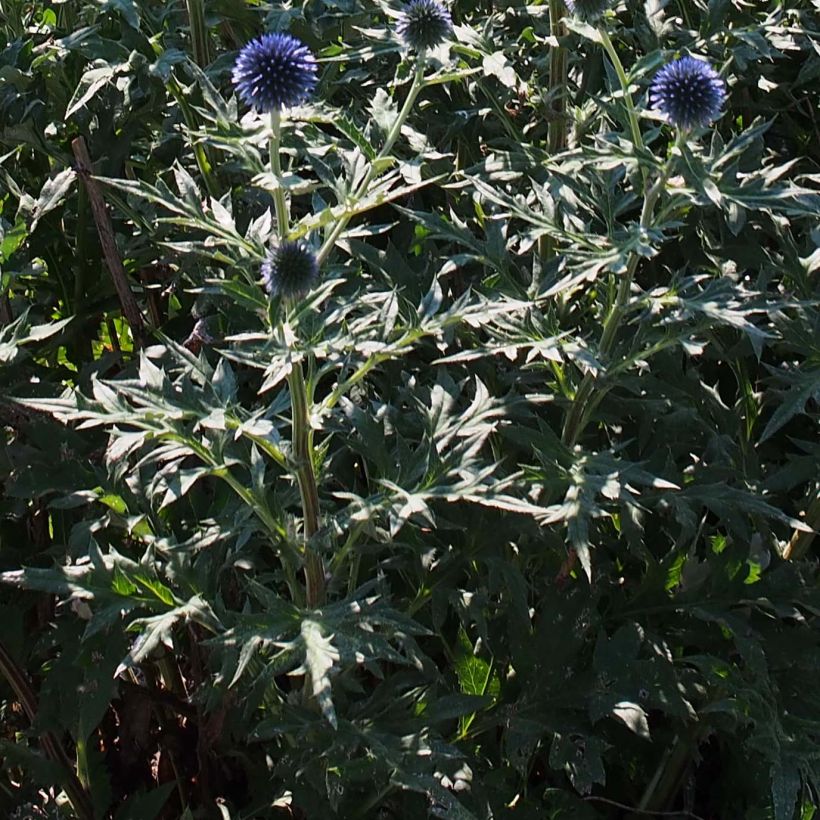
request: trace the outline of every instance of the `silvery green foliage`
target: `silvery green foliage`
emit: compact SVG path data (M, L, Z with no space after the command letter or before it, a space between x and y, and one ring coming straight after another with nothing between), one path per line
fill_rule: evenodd
M596 28L570 22L566 151L544 153L550 100L548 7L458 3L452 50L431 55L424 86L389 155L380 157L419 65L396 41L391 6L321 0L260 10L235 4L207 12L214 63L199 68L187 58L189 19L183 6L120 3L83 8L100 24L91 30L73 3L4 31L3 135L23 147L3 158L2 264L13 321L0 318L0 378L3 420L0 615L0 702L5 726L0 753L13 772L0 788L0 816L37 801L41 783L60 790L65 774L33 735L12 680L36 688L37 731L49 730L87 773L96 812L139 818L207 814L218 802L231 817L610 817L611 801L652 811L785 820L811 816L817 793L817 562L780 557L789 544L802 545L818 491L818 150L808 102L817 107L819 58L809 40L812 4L621 4L612 40L630 78L643 146L635 147L622 91ZM321 277L290 310L267 294L259 273L275 240L267 119L236 105L229 55L264 31L293 31L323 63L322 95L282 125L283 183L293 216L290 240L319 249L342 214L351 221L322 258ZM323 524L308 546L326 560L328 604L312 611L292 599L288 581L302 569L302 508L294 472L287 376L295 360L304 363ZM733 88L720 118L678 143L648 96L666 55L689 50L726 69ZM80 185L84 171L67 166L71 139L82 130L102 181L129 280L157 330L142 351L132 350ZM596 386L574 442L563 433L588 373ZM620 321L609 342L604 329L625 274L635 267ZM668 174L649 217L642 218L646 193ZM368 193L355 195L373 167Z

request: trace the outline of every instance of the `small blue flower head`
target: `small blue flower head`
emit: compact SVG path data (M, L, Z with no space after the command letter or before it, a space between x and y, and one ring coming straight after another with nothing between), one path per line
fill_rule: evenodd
M662 112L670 123L683 130L687 130L708 124L718 116L726 97L725 84L708 62L689 56L685 56L668 64L657 73L650 88L649 97L651 105Z
M448 39L452 32L453 27L451 15L445 6L435 0L410 0L406 4L397 24L396 30L401 39L409 46L417 51L422 51L436 46Z
M273 296L295 299L305 296L313 286L318 277L319 269L316 257L308 243L298 239L298 241L283 241L271 251L262 265L262 276L265 289Z
M317 81L317 63L310 51L301 41L285 33L265 34L246 44L241 50L233 70L232 79L240 98L249 105L264 113L269 113L285 107L298 105L304 101L315 88Z
M602 15L610 6L609 0L565 0L568 9L572 14L580 19L588 22L592 22L600 18Z

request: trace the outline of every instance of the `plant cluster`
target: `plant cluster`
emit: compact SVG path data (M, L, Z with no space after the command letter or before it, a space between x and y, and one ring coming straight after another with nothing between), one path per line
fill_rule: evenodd
M0 815L125 820L224 818L616 818L656 816L812 820L820 804L820 585L814 532L820 528L820 172L817 1L696 0L589 2L310 0L276 4L85 0L55 4L11 0L0 5L0 421Z

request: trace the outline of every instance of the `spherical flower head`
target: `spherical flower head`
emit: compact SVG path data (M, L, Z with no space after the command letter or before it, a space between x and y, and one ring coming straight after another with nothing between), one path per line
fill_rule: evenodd
M603 14L610 6L609 0L565 0L568 10L575 16L584 21L592 22L600 18Z
M666 65L656 74L650 89L649 97L651 105L662 112L670 123L681 129L686 130L706 125L717 117L726 97L725 84L708 62L689 56L685 56Z
M436 46L448 39L452 32L453 27L451 15L445 6L435 0L408 0L397 24L396 30L401 39L409 46L417 51L422 51Z
M270 295L293 299L301 298L309 292L318 277L318 263L316 257L307 242L300 241L283 241L272 250L262 265L262 275L264 286Z
M301 41L285 33L265 34L246 44L241 50L234 67L232 79L240 98L249 105L264 113L276 111L282 108L301 104L315 88L317 81L317 63L310 51Z

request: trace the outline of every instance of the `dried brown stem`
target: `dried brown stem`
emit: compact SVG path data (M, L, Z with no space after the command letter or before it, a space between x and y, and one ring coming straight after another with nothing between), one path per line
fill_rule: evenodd
M145 335L144 321L135 297L130 287L126 273L116 245L112 222L99 186L92 175L90 157L83 137L78 137L72 141L72 149L77 162L78 173L86 188L103 253L117 292L124 317L130 327L135 347L142 346Z

